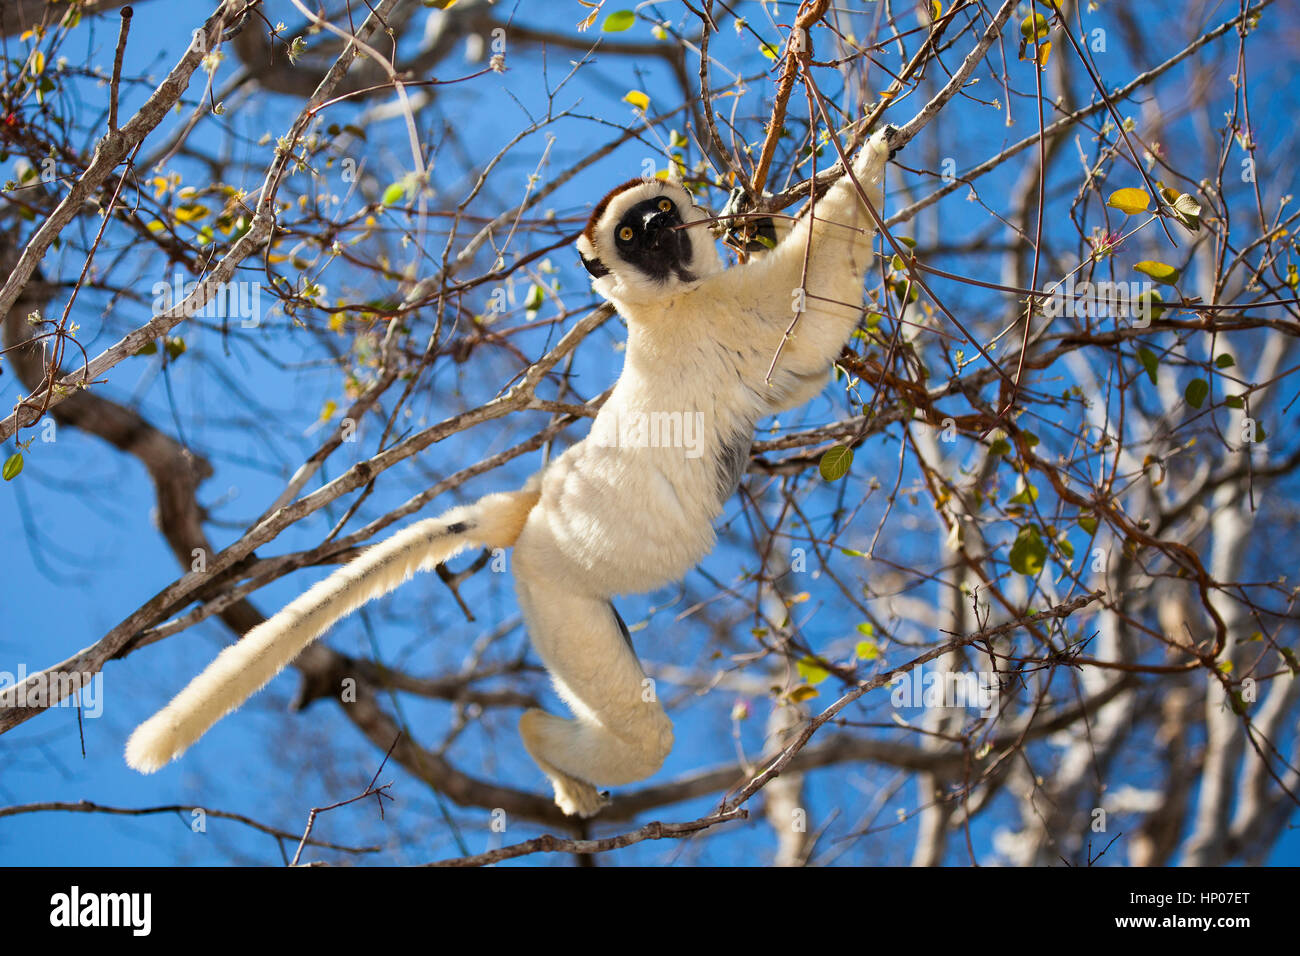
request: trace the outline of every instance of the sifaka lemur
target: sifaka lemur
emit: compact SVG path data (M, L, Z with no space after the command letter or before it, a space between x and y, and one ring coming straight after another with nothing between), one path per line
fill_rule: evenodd
M884 168L897 132L888 126L871 136L852 160L852 171L801 213L775 247L727 269L707 228L712 219L682 186L672 182L634 180L612 191L596 207L576 246L596 291L616 307L628 327L624 368L585 439L568 448L518 491L494 494L406 528L334 572L223 652L162 710L138 727L126 744L127 763L150 773L186 751L209 727L256 692L337 619L468 547L512 548L517 597L534 647L574 716L571 720L530 708L518 724L525 748L553 783L556 802L566 814L591 816L609 799L597 788L639 781L657 772L673 745L673 727L639 663L612 597L650 591L679 580L715 546L714 524L745 471L756 424L762 417L806 403L824 388L832 361L857 325L877 222L860 197L882 210ZM647 442L643 424L657 416L695 426L691 442Z

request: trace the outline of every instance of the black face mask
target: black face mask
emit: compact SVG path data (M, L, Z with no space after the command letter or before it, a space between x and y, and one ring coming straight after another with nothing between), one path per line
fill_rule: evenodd
M675 204L663 197L654 197L638 203L626 212L614 230L614 241L620 259L653 279L661 281L674 274L681 281L692 281L697 277L685 268L692 258L691 241ZM595 278L608 274L609 270L600 260L584 260L583 264Z

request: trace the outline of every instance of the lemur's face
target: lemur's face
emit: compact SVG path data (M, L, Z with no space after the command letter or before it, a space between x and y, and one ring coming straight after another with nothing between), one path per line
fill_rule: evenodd
M626 303L662 296L722 269L714 241L706 228L710 218L683 187L667 182L634 180L615 189L598 204L577 245L584 266L593 278L593 288L608 298Z

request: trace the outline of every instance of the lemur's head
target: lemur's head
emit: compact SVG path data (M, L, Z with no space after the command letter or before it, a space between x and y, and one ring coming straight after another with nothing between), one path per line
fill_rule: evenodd
M598 203L585 229L576 244L581 260L593 279L593 289L611 301L631 303L661 298L724 268L707 225L711 220L708 212L695 204L689 192L677 183L637 179L619 186Z

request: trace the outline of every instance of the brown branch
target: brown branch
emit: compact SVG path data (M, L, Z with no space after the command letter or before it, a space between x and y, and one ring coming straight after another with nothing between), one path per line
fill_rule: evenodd
M433 862L424 865L434 867L473 867L487 865L539 852L553 853L557 852L581 855L599 853L621 848L649 840L684 838L719 824L749 817L745 809L731 809L718 812L694 821L675 823L652 822L635 831L608 838L593 840L562 839L549 834L521 843L499 848L476 855Z
M766 136L748 193L757 200L761 196L780 135L783 129L788 99L801 72L807 67L812 55L811 29L824 15L829 6L829 0L802 0L787 41Z
M135 808L114 807L82 800L75 803L50 801L0 807L0 818L29 813L55 811L63 812L96 813L108 815L137 816L164 813L192 814L196 809L209 816L238 822L281 840L285 839L298 840L300 835L261 823L241 814L195 806L169 805ZM353 847L320 840L310 840L308 845L350 853L374 853L382 850L380 846Z

